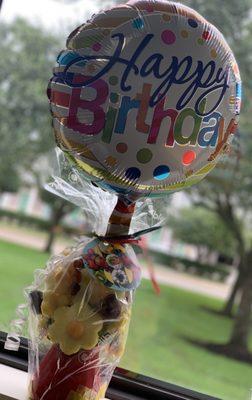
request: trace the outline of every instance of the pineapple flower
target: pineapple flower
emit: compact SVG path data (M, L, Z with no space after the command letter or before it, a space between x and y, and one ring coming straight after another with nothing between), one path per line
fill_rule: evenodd
M60 307L72 305L72 300L70 295L64 294L60 294L57 292L52 290L48 290L43 293L43 300L41 306L42 316L51 317L53 317L53 315L56 309Z
M54 313L57 308L65 306L69 306L76 302L75 298L76 294L80 291L81 287L87 285L89 281L88 273L83 269L81 269L82 261L80 260L75 260L66 266L62 266L64 265L59 263L55 267L55 269L48 274L46 281L46 289L43 294L43 300L41 306L42 315L51 318L53 318Z
M60 294L65 294L71 291L73 284L81 282L81 271L83 267L83 260L80 258L67 263L62 261L55 264L55 266L52 271L50 271L46 279L46 289L55 291Z
M48 338L54 343L58 343L63 353L67 355L71 355L78 352L80 349L87 350L93 349L97 344L100 336L98 335L102 328L103 322L100 315L96 312L87 304L82 302L83 303L76 303L72 306L68 307L61 307L55 310L53 318L54 322L48 327Z
M117 363L123 354L124 352L127 338L128 330L131 314L131 310L128 306L122 309L121 316L117 320L106 322L108 321L104 321L103 329L101 333L101 337L100 341L101 345L103 345L105 350L103 354L104 359L104 363ZM100 356L102 357L102 353Z
M99 310L105 298L109 296L113 295L123 304L127 303L127 300L125 298L125 292L115 290L108 287L101 282L95 277L91 276L85 269L82 272L82 280L80 284L81 289L76 296L76 301L83 301L89 303L90 306L95 308Z
M114 362L119 362L120 359L124 353L127 339L129 324L129 320L126 320L124 324L121 325L117 331L113 334L113 338L108 348L108 352L110 357L113 361Z
M109 295L114 293L115 292L111 289L107 287L96 278L89 275L89 282L85 282L83 281L87 278L84 276L80 284L81 288L76 297L76 301L80 301L91 304L90 305L90 306L95 308L98 310L103 300ZM85 269L84 271L87 273Z
M123 331L128 328L127 327L130 321L131 315L131 310L129 307L125 306L123 306L121 314L118 318L113 320L114 319L108 320L104 320L104 331L106 331L108 333L114 333L119 331Z

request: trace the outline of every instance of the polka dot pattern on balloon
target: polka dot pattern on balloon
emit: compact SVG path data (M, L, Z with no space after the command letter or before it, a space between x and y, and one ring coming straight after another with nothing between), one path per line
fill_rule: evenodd
M188 23L190 27L195 28L199 27L198 26L198 24L196 20L190 18L189 20L188 18Z
M110 166L114 167L117 163L117 159L115 157L109 156L108 156L105 161L107 162L105 163L109 166Z
M171 20L171 16L168 14L164 14L163 13L162 18L165 22L170 22Z
M133 28L140 30L143 29L144 25L144 22L142 18L136 18L138 19L133 20L132 24Z
M101 49L101 44L97 42L98 43L94 43L92 47L93 50L97 52L98 51Z
M234 73L237 75L239 75L239 68L237 63L234 63L233 66Z
M229 104L234 105L236 100L235 96L230 96L229 103Z
M211 36L211 33L210 32L205 30L202 35L202 38L205 40L209 40Z
M151 4L146 4L144 8L147 12L151 13L154 12L154 6Z
M129 179L130 180L137 180L141 175L141 171L136 167L131 167L127 169L125 173L125 177Z
M80 27L59 57L60 64L54 74L50 85L49 96L54 117L55 135L60 148L71 156L77 167L99 186L113 192L151 197L188 186L202 178L218 159L225 146L219 149L222 131L231 131L226 137L232 139L232 134L237 124L239 110L240 92L237 88L240 82L239 71L234 58L222 35L196 12L175 2L160 0L132 0L129 6L116 7L91 17L88 23ZM219 85L214 78L209 82L201 76L203 70L210 69L213 76L225 80L225 71L231 71L227 76L227 89L221 93L215 88ZM204 94L206 98L204 105L199 101ZM177 77L166 82L171 74ZM194 84L196 90L188 92ZM214 150L209 151L209 142ZM57 78L62 82L59 88ZM218 128L220 117L222 125ZM195 85L200 79L202 84Z
M116 76L110 76L109 81L110 84L112 85L116 85L118 82L118 77Z
M127 144L122 142L121 142L116 145L116 149L118 153L122 153L122 154L127 152L128 148Z
M140 149L137 153L137 161L140 163L145 164L151 161L153 155L151 151L152 150L150 150L146 148L142 148L144 149Z
M156 167L153 173L154 180L155 179L160 181L165 179L169 177L170 173L170 168L168 166L164 165L159 165L161 166Z
M113 93L113 91L110 95L110 101L113 103L117 103L119 99L119 95L117 93Z
M183 154L182 160L182 163L186 166L190 165L196 158L196 155L195 151L191 150L187 151Z
M216 58L217 57L217 53L215 49L212 49L210 53L212 58Z
M170 45L171 45L176 41L176 37L173 31L169 30L164 30L161 35L162 40L165 44Z
M181 32L181 36L184 38L188 38L189 36L189 34L187 30L182 30Z

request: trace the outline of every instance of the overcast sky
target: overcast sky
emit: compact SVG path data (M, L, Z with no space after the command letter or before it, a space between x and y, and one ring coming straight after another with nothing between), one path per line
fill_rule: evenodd
M69 29L75 28L77 24L79 24L83 22L94 13L98 11L101 7L102 1L100 1L100 5L98 8L96 0L80 0L69 2L62 0L3 0L3 3L1 11L0 18L6 21L10 21L16 17L24 17L34 24L44 25L44 27L54 31L69 31Z

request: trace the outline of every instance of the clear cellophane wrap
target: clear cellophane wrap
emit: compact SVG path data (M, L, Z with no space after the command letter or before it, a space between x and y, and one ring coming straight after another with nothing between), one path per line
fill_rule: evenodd
M53 176L46 188L50 191L82 208L89 235L81 237L74 246L51 258L44 269L36 271L33 285L27 289L29 308L29 334L30 338L29 359L29 400L98 400L104 397L114 370L118 364L124 351L131 314L134 292L141 280L141 271L133 248L142 234L160 225L167 202L156 200L146 199L135 201L130 196L118 197L99 188L92 182L88 182L82 172L74 168L62 152L57 149L57 164L49 173Z
M30 303L31 307L29 321L31 340L31 345L29 355L29 367L30 377L29 398L33 400L73 400L86 399L90 400L103 398L114 370L118 364L124 351L130 319L134 285L140 281L140 272L131 245L113 242L111 243L98 239L82 239L76 246L65 251L59 255L51 258L43 272L39 272L39 284L30 293Z

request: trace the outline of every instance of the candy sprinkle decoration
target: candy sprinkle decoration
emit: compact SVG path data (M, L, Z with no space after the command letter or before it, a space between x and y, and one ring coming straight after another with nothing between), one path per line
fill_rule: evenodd
M102 242L98 239L96 239L89 243L83 250L84 267L87 269L91 276L95 277L106 286L115 290L122 291L135 289L139 286L141 278L141 271L139 266L132 261L132 257L129 257L129 249L126 244L115 243L111 244Z

